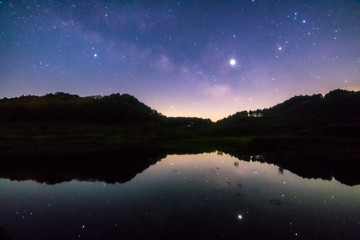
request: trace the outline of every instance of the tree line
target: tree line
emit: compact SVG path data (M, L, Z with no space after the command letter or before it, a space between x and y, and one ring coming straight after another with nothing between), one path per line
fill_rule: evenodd
M270 108L245 111L241 111L220 120L215 123L208 119L183 117L167 117L159 113L129 94L112 94L108 96L93 96L85 97L61 92L39 96L25 96L0 99L0 122L8 123L19 122L54 122L58 121L73 122L106 123L128 125L134 124L150 126L145 129L156 128L169 134L173 132L189 131L210 135L278 135L291 133L296 134L312 134L316 133L323 134L339 134L352 135L360 133L360 92L349 91L337 89L325 95L317 94L309 96L296 96Z

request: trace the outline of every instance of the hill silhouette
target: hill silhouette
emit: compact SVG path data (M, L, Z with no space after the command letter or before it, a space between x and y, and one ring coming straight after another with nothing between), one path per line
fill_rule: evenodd
M110 123L147 123L156 120L162 116L154 110L139 101L133 96L126 94L113 94L109 96L103 96L80 97L76 95L59 92L54 94L48 94L42 97L36 96L23 96L16 98L4 99L0 100L0 120L7 122L42 121L78 121L87 122Z
M241 111L213 123L209 119L182 117L166 117L152 109L129 94L113 94L109 96L96 96L84 97L60 92L43 96L23 96L15 98L5 98L0 100L0 122L13 124L18 122L20 129L23 123L39 124L56 126L54 122L71 123L95 124L99 126L112 125L129 128L133 127L140 128L144 135L152 134L170 136L184 136L202 135L215 137L220 136L254 136L258 137L269 136L317 136L355 138L360 135L360 93L337 89L325 95L317 94L310 96L296 96L270 108L253 111Z
M310 130L317 134L336 133L337 127L341 127L346 136L357 135L360 124L360 92L355 92L337 89L325 95L317 94L310 96L296 96L268 109L259 109L255 111L241 111L213 123L208 119L181 117L166 117L156 111L129 94L114 94L107 96L98 96L80 97L76 95L60 92L43 96L25 96L0 99L0 122L55 122L53 121L128 124L150 124L158 123L180 128L186 127L195 129L204 127L213 128L221 133L234 135L245 134L267 135L277 133L286 133L306 131ZM321 126L321 131L315 129Z
M360 135L360 93L337 89L325 95L317 94L310 96L296 96L270 108L253 111L241 111L229 116L214 123L207 119L183 117L166 117L152 109L129 94L113 94L109 96L96 96L84 97L60 92L43 96L23 96L15 98L5 98L0 100L0 122L7 123L34 123L51 124L55 122L93 124L111 124L124 127L135 126L142 129L144 134L177 135L185 136L190 135L223 136L323 136L354 138Z
M354 138L360 135L360 92L355 92L337 89L328 93L324 96L317 94L310 96L296 96L271 108L254 111L246 111L240 112L218 121L217 126L220 133L233 135L246 134L261 136L271 135L281 136L279 135L318 136L335 136L350 137Z

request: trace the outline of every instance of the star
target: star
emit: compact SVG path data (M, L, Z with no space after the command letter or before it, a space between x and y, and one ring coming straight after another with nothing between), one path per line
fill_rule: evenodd
M236 60L234 59L230 59L229 63L231 66L235 66L236 64Z

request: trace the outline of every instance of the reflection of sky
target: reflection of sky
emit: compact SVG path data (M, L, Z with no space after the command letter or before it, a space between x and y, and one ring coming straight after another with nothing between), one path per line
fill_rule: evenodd
M56 239L53 235L58 235L58 239L74 239L79 235L83 238L96 236L103 239L114 239L121 234L129 234L128 231L137 232L141 229L146 234L153 234L160 230L163 231L186 227L199 233L205 230L214 235L226 232L231 235L237 235L241 229L243 236L250 233L268 237L276 233L291 239L297 234L307 239L313 239L316 232L322 239L327 238L352 239L360 236L358 230L360 223L360 186L350 187L341 184L335 180L329 181L310 179L303 179L285 170L281 175L277 167L273 165L242 161L224 154L211 153L195 155L171 155L147 169L129 182L122 184L107 184L100 182L81 182L75 181L53 185L39 184L31 181L17 182L6 180L0 180L0 225L14 236L29 238L43 232L44 239ZM261 228L263 232L253 231Z
M246 162L230 156L226 154L219 155L215 153L210 154L188 155L171 155L156 164L156 167L151 167L146 171L149 173L148 177L155 176L160 179L161 177L166 178L173 172L185 177L190 178L206 179L207 178L222 187L226 187L228 185L225 180L234 180L241 183L242 180L250 181L252 185L258 184L262 186L264 182L271 184L276 188L280 186L287 188L294 188L301 191L305 189L316 189L323 193L330 192L333 190L348 189L353 191L359 187L348 187L333 179L332 181L325 181L314 179L304 179L284 169L281 175L277 166L270 164L264 164L254 161ZM360 185L358 191L360 195ZM235 163L238 163L237 167Z
M304 94L325 93L336 88L360 89L359 73L360 59L359 37L360 33L360 5L358 1L327 0L311 1L280 0L276 1L173 1L74 1L37 0L33 1L0 1L0 97L18 96L24 94L43 94L59 91L75 93L82 95L103 95L117 92L132 94L165 115L176 115L209 117L217 119L241 110L268 107L295 95Z

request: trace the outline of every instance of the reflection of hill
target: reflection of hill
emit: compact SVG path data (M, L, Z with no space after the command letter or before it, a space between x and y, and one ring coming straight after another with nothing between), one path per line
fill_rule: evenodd
M4 228L0 226L0 240L12 240L13 238L8 234Z
M103 181L109 183L120 183L127 182L150 166L166 156L165 154L159 151L146 149L139 149L130 151L97 153L66 156L40 156L30 159L26 157L13 159L13 158L2 160L2 165L0 169L0 178L8 178L12 180L33 180L46 183L51 184L74 180L89 181Z
M196 147L192 146L187 149L183 148L177 150L174 148L167 150L161 150L157 148L145 146L141 147L139 146L130 150L100 152L89 154L58 155L56 156L38 156L30 160L26 157L8 158L2 159L2 165L0 169L0 178L7 178L13 180L33 180L44 183L51 184L74 180L87 181L103 181L109 183L123 183L129 181L137 175L169 154L190 154L201 153L205 150L200 147L196 151ZM241 160L265 162L278 165L280 168L288 170L301 177L306 178L319 178L330 181L332 177L344 184L351 185L355 185L360 184L360 176L358 173L360 169L353 161L356 161L357 156L352 157L346 154L342 151L332 151L325 154L316 151L308 146L309 151L303 151L304 149L284 149L281 151L268 150L266 155L259 157L250 157L249 151L259 152L254 148L246 150L238 148L220 147L220 150L233 156Z
M304 178L319 178L330 181L333 177L341 183L352 186L360 184L360 171L359 158L360 154L359 141L348 139L336 139L302 138L260 138L254 140L251 147L251 151L261 153L263 157L258 159L252 158L256 161L265 162L278 165L279 167L290 171ZM239 158L243 159L243 153L233 149L225 148L224 152Z

